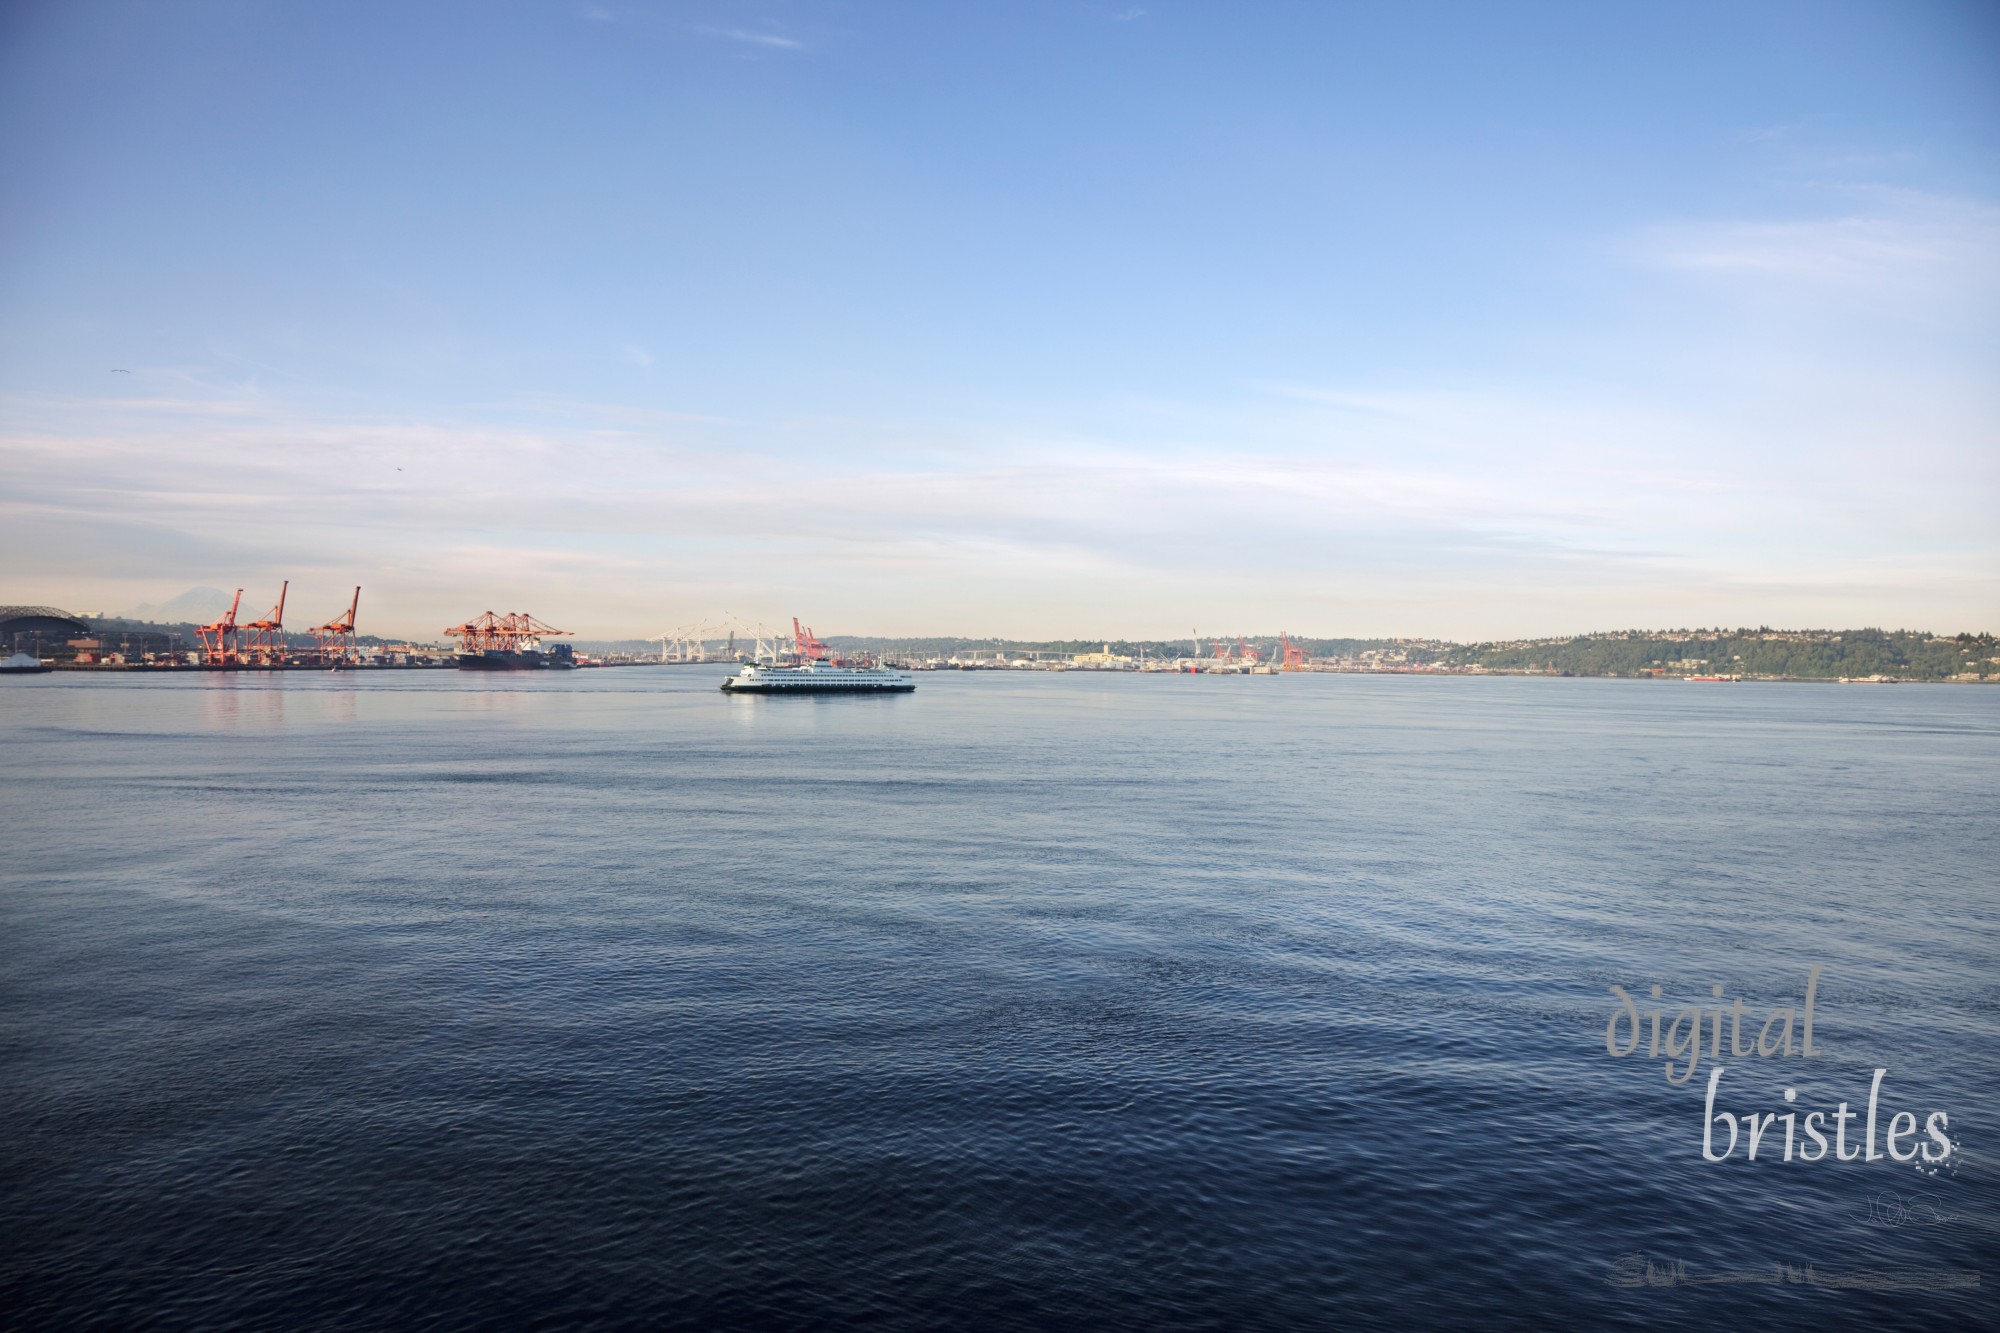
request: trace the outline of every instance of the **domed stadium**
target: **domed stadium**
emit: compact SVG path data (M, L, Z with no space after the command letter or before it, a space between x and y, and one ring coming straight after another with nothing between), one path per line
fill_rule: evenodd
M47 606L0 606L0 657L17 651L40 657L68 653L71 639L91 637L92 627L80 619L58 608Z
M42 606L0 606L0 658L19 652L56 664L134 664L177 659L185 647L178 632L150 627L136 627L115 618L101 619L96 624L56 607Z

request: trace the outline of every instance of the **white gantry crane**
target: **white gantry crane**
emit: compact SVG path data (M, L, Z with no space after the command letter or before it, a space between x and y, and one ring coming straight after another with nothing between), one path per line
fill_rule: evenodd
M720 661L738 661L746 651L755 662L775 662L791 650L791 637L774 632L761 623L747 623L732 615L717 622L685 625L656 636L661 645L660 661L664 663L690 663Z

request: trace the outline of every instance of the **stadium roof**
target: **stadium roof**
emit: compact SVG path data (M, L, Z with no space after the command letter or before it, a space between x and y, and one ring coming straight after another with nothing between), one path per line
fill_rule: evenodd
M80 630L88 631L90 627L79 618L61 609L49 606L0 606L0 625L17 620L39 619L63 621Z

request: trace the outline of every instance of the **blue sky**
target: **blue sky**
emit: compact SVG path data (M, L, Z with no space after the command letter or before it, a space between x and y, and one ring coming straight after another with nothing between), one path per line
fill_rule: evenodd
M774 621L798 612L824 632L1086 635L1266 632L1506 636L1654 624L2000 626L2000 5L1923 3L1702 5L550 4L14 4L0 14L0 542L6 599L114 611L198 585L273 587L336 610L357 582L380 630L425 635L483 609L522 609L592 635L638 634L727 612Z

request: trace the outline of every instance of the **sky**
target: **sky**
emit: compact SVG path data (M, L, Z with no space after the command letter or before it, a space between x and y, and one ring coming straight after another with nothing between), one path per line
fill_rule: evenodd
M297 625L335 615L362 584L362 631L426 637L486 609L524 611L588 637L642 636L727 615L842 634L1085 637L1260 633L1493 639L1645 626L2000 628L2000 4L1921 1L1672 4L729 3L14 2L0 6L0 600L113 613L201 586L237 589L260 612L288 578Z

